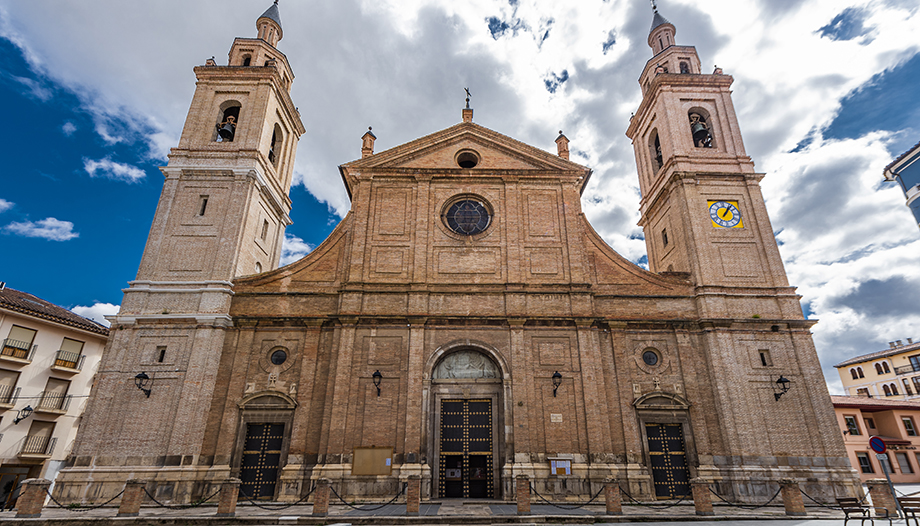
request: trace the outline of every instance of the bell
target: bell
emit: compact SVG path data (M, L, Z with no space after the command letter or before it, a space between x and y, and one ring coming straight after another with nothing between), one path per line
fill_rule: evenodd
M692 135L695 142L705 144L709 138L710 134L704 123L698 121L691 124Z
M234 137L235 131L235 125L230 122L226 122L221 126L219 127L218 132L223 141L232 141Z

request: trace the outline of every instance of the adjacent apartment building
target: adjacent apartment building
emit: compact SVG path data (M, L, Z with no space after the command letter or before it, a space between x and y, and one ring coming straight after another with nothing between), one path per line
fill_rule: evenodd
M901 340L890 342L888 349L855 357L835 365L839 374L846 394L855 396L903 399L920 398L920 342L914 342L912 338L907 338L905 343Z
M18 494L15 490L24 479L35 477L53 479L69 452L108 334L108 329L95 322L27 293L9 288L0 282L0 399L0 505L6 506Z
M839 426L843 434L844 441L851 464L859 471L862 480L884 477L882 462L894 483L920 483L920 400L879 399L856 396L831 396ZM885 441L888 451L888 461L882 460L868 447L870 436L878 436Z

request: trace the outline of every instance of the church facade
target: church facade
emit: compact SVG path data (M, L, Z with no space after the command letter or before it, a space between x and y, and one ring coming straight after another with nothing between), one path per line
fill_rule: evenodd
M156 498L181 503L207 496L225 478L240 477L246 497L298 501L318 478L329 478L341 496L384 498L395 494L408 475L421 476L423 498L513 498L513 477L527 473L542 495L586 500L612 476L635 498L674 498L687 494L691 477L710 479L722 496L749 502L767 501L781 478L796 478L811 496L855 495L859 481L847 459L809 329L796 294L786 279L752 160L745 154L729 91L733 79L719 70L704 75L694 48L674 44L675 28L656 12L649 42L654 54L639 79L644 98L626 132L635 146L650 271L642 269L613 251L590 226L579 204L592 170L568 160L568 139L560 133L557 153L549 153L473 123L473 109L463 108L459 124L383 152L375 152L372 131L363 136L362 158L339 167L353 207L325 242L300 261L277 269L287 214L295 148L304 127L289 95L293 72L277 45L283 33L276 4L257 20L258 39L236 38L227 64L195 67L198 83L180 143L170 154L162 193L137 277L125 292L70 461L55 485L55 496L66 501L98 502L118 494L127 478L143 478Z

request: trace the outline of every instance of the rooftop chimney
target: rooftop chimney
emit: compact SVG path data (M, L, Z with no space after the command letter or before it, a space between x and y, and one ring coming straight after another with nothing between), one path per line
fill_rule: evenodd
M909 344L913 344L913 342L912 338L907 338L908 345ZM1 288L0 288L1 291L3 289Z
M6 283L1 281L0 282L0 291L3 291L5 288Z
M564 159L569 160L569 141L560 129L559 135L555 141L557 145L557 150L558 156Z
M896 340L896 343L898 347L902 346L902 340Z
M890 348L896 348L897 346L895 342L889 342Z

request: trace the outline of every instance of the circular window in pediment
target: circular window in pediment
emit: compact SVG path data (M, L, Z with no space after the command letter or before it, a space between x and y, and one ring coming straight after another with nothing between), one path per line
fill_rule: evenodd
M483 232L491 225L492 213L491 208L485 200L474 196L464 196L448 203L442 216L445 225L455 233L466 236L473 236Z
M469 169L476 167L480 162L481 158L478 153L472 150L462 150L457 153L455 160L460 168Z

